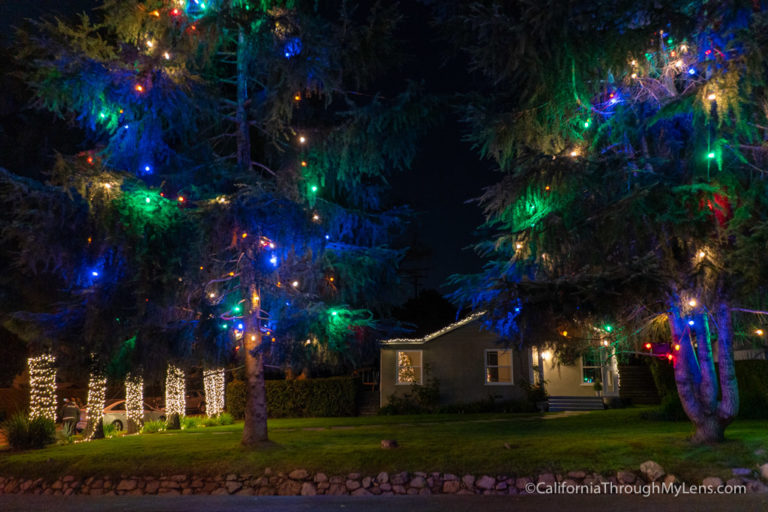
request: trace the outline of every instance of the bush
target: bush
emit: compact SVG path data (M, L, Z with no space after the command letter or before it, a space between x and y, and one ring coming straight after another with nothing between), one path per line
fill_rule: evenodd
M180 423L182 429L188 429L199 428L203 423L202 419L198 417L192 416L186 416L181 419Z
M166 426L167 430L181 430L181 419L178 413L174 413L169 416L167 422Z
M735 367L739 390L740 400L739 417L753 419L764 419L768 418L768 361L762 360L744 360L735 362Z
M246 385L244 381L236 379L228 383L226 387L226 408L227 412L237 419L243 419L244 415L246 398Z
M4 422L3 429L7 438L9 445L13 450L36 449L42 448L49 444L55 442L56 436L55 424L52 420L40 417L30 420L26 412L17 412Z
M234 419L232 415L226 412L221 412L216 419L219 425L230 425L234 423Z
M768 419L768 360L740 360L735 362L735 369L739 390L740 406L738 415L740 418L763 419ZM651 364L651 369L658 394L661 398L661 404L657 410L646 415L649 419L657 419L675 421L687 419L681 404L676 388L672 366L663 361L654 360Z
M115 436L118 432L114 424L103 424L103 433L105 438L110 438Z
M351 416L356 413L357 386L354 377L334 377L333 378L277 381L266 381L266 388L268 412L270 417L306 417ZM245 382L238 380L228 383L226 400L227 406L227 412L235 418L240 419L244 417L246 394Z
M153 421L148 421L143 424L141 431L142 434L148 434L160 432L165 430L165 422L161 420L157 420Z
M387 405L383 407L379 410L379 414L386 415L411 414L433 413L438 411L439 399L439 380L434 378L427 378L425 385L413 385L410 392L399 395L394 394L390 396Z
M208 427L217 426L220 424L219 419L218 417L204 417L202 421L203 426ZM228 416L231 418L231 415Z

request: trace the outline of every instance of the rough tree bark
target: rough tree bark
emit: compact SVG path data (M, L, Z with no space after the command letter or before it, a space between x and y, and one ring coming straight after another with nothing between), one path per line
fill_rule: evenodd
M712 313L717 329L718 357L718 372L715 371L712 342L709 326L709 314L702 309L698 310L693 316L683 317L677 309L668 316L673 345L679 345L679 351L675 351L674 372L678 393L685 412L696 428L691 441L699 444L720 442L724 440L725 429L734 419L738 411L738 391L733 360L731 313L728 303L719 303ZM718 375L722 397L718 402ZM693 320L693 325L689 325L689 320Z
M259 320L261 316L259 288L254 263L258 256L258 248L250 246L246 251L245 265L241 270L240 287L246 295L244 342L245 356L246 394L244 429L241 444L247 447L253 447L268 440L267 427L267 410L263 355L261 351L262 335ZM251 156L250 131L247 111L248 105L248 45L244 27L238 27L237 56L236 138L237 146L237 166L243 172L249 171L251 166Z
M261 351L262 335L260 327L260 295L258 286L256 282L256 273L253 267L254 258L256 249L252 247L247 250L245 267L241 272L241 285L248 293L246 303L246 318L244 334L246 387L245 420L241 443L247 447L253 447L268 440L267 425L267 411L263 356Z

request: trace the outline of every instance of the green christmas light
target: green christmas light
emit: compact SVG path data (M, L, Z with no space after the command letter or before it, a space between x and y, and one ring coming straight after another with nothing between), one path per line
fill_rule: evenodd
M710 152L707 154L707 158L710 159L714 159L716 155L715 156L715 152Z
M318 188L316 185L312 185L310 189L313 192L317 192Z
M584 127L585 129L590 127L591 121L589 119L584 122Z
M604 330L610 333L613 329L611 325L606 325L604 328Z

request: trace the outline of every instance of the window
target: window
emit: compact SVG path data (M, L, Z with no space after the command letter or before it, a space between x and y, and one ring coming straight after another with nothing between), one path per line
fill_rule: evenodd
M485 380L486 384L512 384L512 352L509 350L485 350Z
M582 354L582 385L590 385L601 381L602 368L600 350L592 348L594 349L589 349Z
M396 355L397 361L397 384L422 384L422 351L410 350L412 351L398 351Z

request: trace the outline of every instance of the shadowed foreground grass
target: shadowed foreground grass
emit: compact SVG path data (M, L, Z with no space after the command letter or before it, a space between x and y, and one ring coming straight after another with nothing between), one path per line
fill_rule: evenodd
M717 446L693 446L687 440L691 433L690 424L641 420L642 409L634 409L598 411L571 417L545 419L539 415L452 415L340 418L278 419L269 421L271 446L257 450L244 450L239 444L243 424L121 437L71 445L52 446L44 450L0 453L0 474L51 479L61 475L152 475L190 473L205 475L230 473L255 474L267 467L278 470L301 468L333 474L352 472L376 473L380 471L430 471L524 475L546 470L566 471L583 469L605 473L622 469L637 469L640 463L649 459L659 462L667 471L685 479L697 479L711 475L729 476L731 467L750 467L768 461L768 456L755 456L755 450L768 449L768 421L737 421L727 431L728 441ZM381 439L397 439L401 447L394 450L381 450Z

